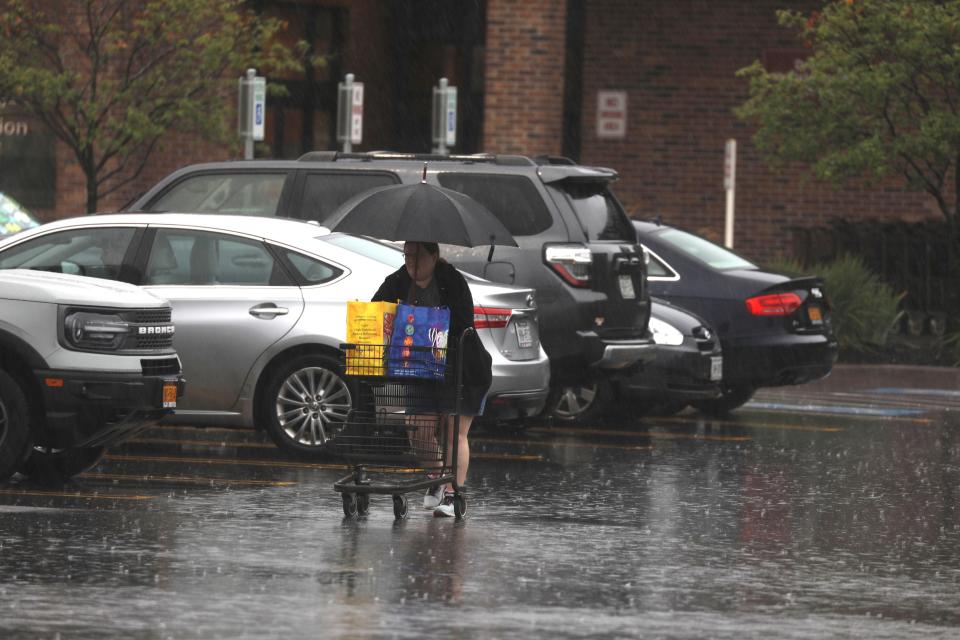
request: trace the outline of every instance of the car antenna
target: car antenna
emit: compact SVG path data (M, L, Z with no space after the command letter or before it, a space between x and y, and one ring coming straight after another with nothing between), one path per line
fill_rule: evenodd
M495 235L490 235L490 247L487 260L488 263L492 262L492 259L495 247L494 243L495 239Z
M423 167L421 182L421 184L425 184L426 182L427 170L427 162L424 162Z
M660 226L662 226L662 219L661 214L658 214L654 220L655 224L659 227Z

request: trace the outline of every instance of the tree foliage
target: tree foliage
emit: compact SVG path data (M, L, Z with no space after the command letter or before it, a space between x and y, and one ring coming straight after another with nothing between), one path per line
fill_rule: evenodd
M775 162L798 161L808 163L817 177L839 183L850 177L880 178L897 172L904 177L908 188L924 190L934 198L947 220L958 220L960 176L956 170L960 151L960 0L834 0L809 16L789 10L777 13L782 26L796 31L811 55L789 73L768 72L758 61L738 73L750 81L749 99L736 111L740 117L757 125L754 143Z
M0 0L0 97L13 99L37 116L72 150L87 179L87 211L96 211L98 200L136 179L164 135L172 130L193 133L210 140L227 141L234 126L236 80L247 67L278 70L292 67L296 62L294 52L272 40L282 23L253 14L241 0Z

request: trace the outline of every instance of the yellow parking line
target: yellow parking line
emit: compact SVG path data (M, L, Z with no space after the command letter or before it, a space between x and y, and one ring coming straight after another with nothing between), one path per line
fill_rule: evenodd
M299 483L292 481L258 480L245 480L223 478L183 476L118 474L91 472L86 472L78 476L85 479L108 480L125 480L143 482L181 483L185 484L241 486L293 486Z
M686 419L679 417L656 418L656 420L666 423L688 425L702 422L707 425L715 425L727 427L739 427L749 429L759 429L833 433L843 432L847 429L840 427L817 427L805 425L800 425L765 423L710 419L701 417L693 417Z
M539 462L544 460L543 456L532 454L504 454L484 452L471 452L470 457L472 459L503 460L506 461L530 461Z
M346 469L351 467L343 464L303 463L285 461L221 459L202 458L198 457L158 456L140 456L117 454L106 454L103 459L114 461L157 462L162 462L203 464L227 466L246 466L275 467L301 469Z
M470 439L471 443L494 444L511 444L545 446L555 446L577 448L600 448L645 451L653 450L653 446L647 445L625 445L589 443L559 442L555 440L546 440L542 441L528 440L520 440L505 438L479 438L475 439ZM471 453L471 457L476 457L477 454Z
M215 465L224 466L249 466L320 470L351 470L361 465L328 463L301 463L285 461L219 459L203 458L187 456L141 456L114 454L106 454L103 459L113 461L150 462ZM363 464L364 469L370 472L413 473L425 472L426 468L397 468Z
M212 440L175 439L155 438L146 438L136 437L127 442L146 444L175 445L186 445L200 447L220 447L243 448L272 449L277 449L276 445L271 443L253 442L233 442L225 440L218 441Z
M28 496L35 497L57 497L72 498L88 500L139 501L145 501L155 499L151 496L134 495L89 494L76 492L50 491L10 490L0 489L0 495Z
M181 431L209 433L215 433L252 434L257 433L255 429L243 427L210 427L182 425L158 425L160 426L151 427L150 431Z
M601 435L623 437L642 437L656 439L681 440L699 440L733 442L741 442L753 440L748 436L727 436L696 434L681 434L665 432L657 432L647 431L643 432L599 429L555 427L541 427L527 429L531 432L544 433L553 433L567 435Z

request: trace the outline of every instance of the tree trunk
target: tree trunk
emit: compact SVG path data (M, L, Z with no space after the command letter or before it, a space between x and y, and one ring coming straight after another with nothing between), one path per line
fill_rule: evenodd
M92 166L88 168L85 165L84 170L86 178L86 213L93 213L97 212L98 204L98 187L95 172Z

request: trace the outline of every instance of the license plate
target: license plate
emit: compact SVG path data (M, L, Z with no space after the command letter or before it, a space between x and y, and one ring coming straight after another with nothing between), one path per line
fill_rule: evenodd
M710 381L720 381L722 378L722 356L711 357L710 376Z
M809 320L813 324L822 324L823 321L821 307L810 305L807 310Z
M515 322L515 328L518 341L518 346L521 348L529 348L533 346L533 342L532 329L529 322L521 320Z
M177 388L178 386L176 381L164 381L162 392L163 406L165 408L175 408L177 400Z
M628 274L621 274L619 277L619 285L622 298L627 299L632 299L636 297L632 276Z

